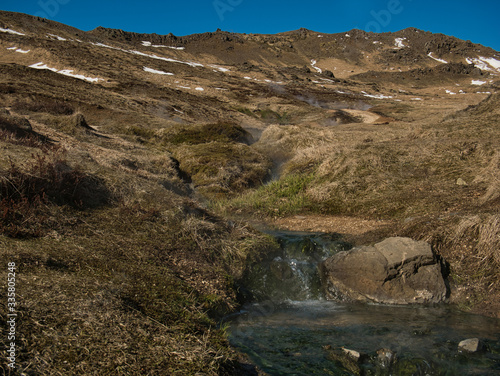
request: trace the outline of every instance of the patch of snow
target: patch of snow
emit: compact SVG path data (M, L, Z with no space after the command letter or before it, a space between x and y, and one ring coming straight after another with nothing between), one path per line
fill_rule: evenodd
M245 76L244 79L251 80L252 78L248 76Z
M459 93L462 94L467 94L462 90L460 90Z
M230 70L230 69L222 67L215 65L208 65L211 67L216 69L221 72L229 72Z
M96 43L90 42L91 44L96 46L101 47L117 50L124 52L130 52L127 50L111 46L101 43Z
M4 29L5 28L0 28L0 32L2 32L11 34L24 36L25 34L8 28Z
M16 52L26 54L30 52L30 50L23 50L19 48L15 47L9 47L11 48L7 48L7 50L12 50Z
M59 71L55 68L51 68L47 66L47 65L42 62L40 62L29 66L30 68L39 69L45 69L50 70L54 72L58 72Z
M60 41L67 41L67 39L54 34L52 34L48 33L47 35Z
M481 59L497 70L500 70L500 61L493 58L489 58L481 57Z
M176 86L179 88L187 89L191 89L191 87L183 86Z
M416 101L421 101L424 99L420 98L411 98L411 100Z
M372 95L367 93L364 91L360 92L366 97L377 99L391 99L394 97L390 96L386 96L381 94L376 95Z
M491 92L487 91L489 92L477 92L477 94L491 94Z
M477 67L482 70L493 72L500 72L500 61L493 58L480 57L478 58L466 58L466 62L469 64L473 64Z
M29 66L30 68L39 69L44 69L48 70L67 76L84 80L90 82L97 82L104 79L100 78L94 78L76 74L72 73L74 71L72 70L59 70L55 68L48 67L47 65L42 62L40 62Z
M405 38L395 38L395 44L397 48L402 48L406 47L403 42L403 41L407 39Z
M162 75L169 75L173 76L174 74L172 73L161 71L146 67L143 67L143 70L150 73Z
M218 87L214 89L219 90L228 91L228 89L224 88L218 88Z
M350 38L351 36L349 34L345 34L346 37Z
M319 78L320 80L325 81L332 83L334 83L336 82L330 79L323 78Z
M177 63L185 64L194 67L204 67L204 65L199 63L187 61L182 61L174 59L162 57L157 55L152 55L140 52L141 51L130 50L132 51L126 51L140 56L142 56L147 57L155 59L160 60Z
M447 64L448 62L442 59L437 58L432 56L432 52L428 52L430 53L426 56L428 56L433 59L437 61L442 63Z
M104 79L100 78L94 78L76 74L72 73L74 71L72 70L62 70L57 72L57 73L62 74L67 76L84 80L90 82L97 82Z
M456 95L456 93L446 89L445 92L448 94L452 95Z
M323 35L319 35L316 37L321 38L323 37Z
M322 69L318 67L315 66L317 62L316 60L312 59L311 62L312 67L320 73L322 73Z
M384 44L382 42L378 41L374 41L373 44Z
M472 80L471 84L473 85L477 85L478 86L483 85L487 83L486 81L476 80Z
M171 108L175 109L173 110L179 113L183 114L185 113L179 110L174 107Z
M204 88L200 87L196 87L195 90L200 91L204 91Z
M186 48L184 47L166 46L164 45L153 45L151 42L147 41L142 41L142 45L146 47L161 48L168 48L178 50L183 50Z

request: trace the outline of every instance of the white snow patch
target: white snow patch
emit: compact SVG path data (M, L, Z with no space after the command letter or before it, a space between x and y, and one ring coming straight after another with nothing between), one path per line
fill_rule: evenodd
M183 86L176 86L179 88L187 89L191 89L191 87Z
M168 48L178 50L183 50L186 48L184 47L166 46L164 45L153 45L151 42L147 41L142 41L142 45L146 47L161 48Z
M319 35L316 37L321 38L323 37L323 35Z
M497 70L500 70L500 61L493 58L489 58L481 57L481 59Z
M252 78L248 76L245 76L244 79L251 80Z
M146 67L143 67L143 70L150 73L162 75L169 75L173 76L174 74L172 73L161 71Z
M500 61L493 58L480 57L478 58L466 58L466 62L469 64L474 64L474 65L482 70L494 72L500 72Z
M74 71L72 70L59 70L55 68L48 67L47 65L42 62L40 62L29 66L30 68L39 69L44 69L48 70L67 76L84 80L90 82L97 82L104 79L100 78L94 78L76 74L72 73Z
M196 87L195 90L200 91L204 91L204 88L202 87Z
M378 41L374 41L373 44L382 44L382 42Z
M47 35L60 41L67 41L67 39L54 34L52 34L48 33Z
M416 101L421 101L424 99L420 98L411 98L411 100Z
M111 46L101 43L96 43L90 42L91 44L96 46L101 47L117 50L124 52L130 52L127 50Z
M491 94L491 92L487 91L489 92L477 92L477 94Z
M11 34L24 36L26 34L7 28L8 29L0 28L0 32L9 33Z
M47 65L42 62L40 62L29 66L30 68L39 69L45 69L50 70L54 72L58 72L59 71L55 68L51 68L47 66Z
M216 69L221 72L229 72L230 70L230 69L222 67L215 65L208 65L211 67Z
M345 34L346 37L350 38L351 36L349 34Z
M447 64L448 62L442 59L437 58L432 56L432 52L428 52L430 53L426 56L428 56L433 59L437 61L442 63Z
M452 95L456 95L456 93L446 89L445 92L448 94Z
M404 40L405 42L406 38L395 38L395 44L397 48L402 48L406 47L403 42Z
M472 80L471 84L473 85L477 85L478 86L483 85L487 83L486 81L476 80Z
M151 58L165 61L179 63L188 65L194 67L204 67L204 65L199 63L187 61L182 61L174 59L162 57L157 55L152 55L140 52L141 51L130 50L132 51L126 51L134 54Z
M56 72L58 73L75 78L81 79L90 82L97 82L104 79L100 78L94 78L76 74L72 73L74 71L72 70L63 70Z
M377 99L391 99L394 97L390 96L386 96L381 94L373 95L369 94L364 91L360 92L366 97Z
M30 50L23 50L19 48L15 47L9 47L11 48L7 48L7 50L12 50L16 52L26 54L30 52Z
M224 88L218 88L218 87L214 89L219 90L228 91L228 89Z
M315 66L317 62L316 60L312 59L311 58L311 63L312 67L320 73L322 73L322 69L318 67Z

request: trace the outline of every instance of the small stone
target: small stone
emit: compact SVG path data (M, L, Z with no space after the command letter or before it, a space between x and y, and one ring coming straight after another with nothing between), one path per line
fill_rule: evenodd
M341 349L349 356L353 359L357 361L359 361L361 354L358 352L357 351L344 348Z
M458 346L458 350L471 353L480 352L484 350L485 348L484 344L480 339L476 338L470 338L472 339L467 339L460 342Z
M377 351L377 356L379 365L383 368L389 369L393 366L396 361L397 357L396 353L389 349L383 348L378 350Z

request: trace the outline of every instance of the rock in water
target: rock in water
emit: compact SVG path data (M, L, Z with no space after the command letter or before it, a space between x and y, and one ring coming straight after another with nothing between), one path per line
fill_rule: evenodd
M443 276L441 263L435 255L428 243L401 237L392 237L374 245L355 248L349 251L340 252L322 262L320 268L322 283L328 299L346 301L369 301L392 304L431 303L443 302L447 297L448 289Z
M480 339L476 338L470 338L472 339L467 339L460 342L458 346L459 350L471 353L479 352L483 351L485 347L483 342Z

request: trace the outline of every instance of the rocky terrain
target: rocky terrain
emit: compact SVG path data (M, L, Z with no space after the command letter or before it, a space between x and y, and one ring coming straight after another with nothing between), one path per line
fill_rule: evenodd
M3 282L7 280L7 263L16 262L20 317L17 364L25 375L84 374L239 374L248 369L217 326L218 319L238 307L238 283L247 262L277 245L272 240L253 229L251 224L305 231L339 232L356 245L372 244L392 235L428 241L436 253L450 263L450 302L463 309L499 317L500 215L500 139L498 123L500 112L500 53L472 42L410 28L394 33L375 34L356 30L338 34L324 34L304 29L273 35L239 34L219 31L187 36L140 34L100 27L87 32L44 19L16 13L0 12L0 247Z

